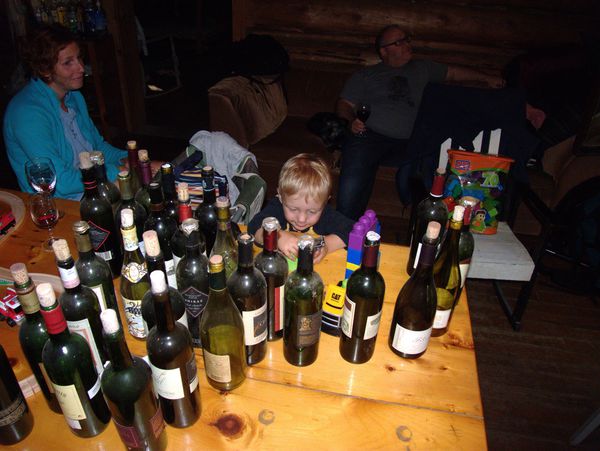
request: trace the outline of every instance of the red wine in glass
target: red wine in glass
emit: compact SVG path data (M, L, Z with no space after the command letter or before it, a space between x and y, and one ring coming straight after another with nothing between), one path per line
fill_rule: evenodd
M365 104L360 104L357 108L356 113L356 117L365 124L371 113L370 106L366 104ZM366 131L362 131L356 134L363 137Z
M47 252L52 252L52 243L57 239L53 235L52 230L57 223L59 218L59 213L54 200L48 193L42 192L33 194L29 201L30 213L32 220L37 227L47 229L49 237L42 244L42 249Z

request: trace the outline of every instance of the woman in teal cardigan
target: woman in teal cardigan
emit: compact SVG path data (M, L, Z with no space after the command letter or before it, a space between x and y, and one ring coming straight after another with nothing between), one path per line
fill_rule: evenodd
M77 42L69 31L61 27L43 27L36 31L26 51L25 57L33 77L13 98L6 109L4 120L4 138L8 156L22 191L34 192L28 182L24 168L26 162L34 157L48 157L53 161L57 174L55 197L79 200L84 192L79 168L79 153L83 151L99 150L104 153L107 176L112 182L116 179L122 160L127 153L105 142L90 118L84 98L78 90L83 86L84 68Z

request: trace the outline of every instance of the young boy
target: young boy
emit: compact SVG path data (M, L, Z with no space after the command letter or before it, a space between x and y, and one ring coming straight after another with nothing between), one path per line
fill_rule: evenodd
M332 182L329 168L323 160L314 154L302 153L291 158L283 165L279 177L277 196L269 202L265 208L252 219L247 229L255 235L255 239L258 244L263 244L262 220L271 216L277 218L282 228L278 236L278 249L288 258L295 259L298 253L298 237L302 232L317 236L316 240L324 242L321 247L317 246L314 257L314 262L319 263L327 253L343 248L347 245L349 234L352 229L354 222L335 210L327 204L330 194Z

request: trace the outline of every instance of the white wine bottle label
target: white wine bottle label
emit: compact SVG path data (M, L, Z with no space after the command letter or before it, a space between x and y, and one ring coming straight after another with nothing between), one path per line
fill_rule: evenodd
M108 250L107 251L103 251L95 252L95 255L103 259L108 262L109 261L111 260L113 256L112 251Z
M297 327L297 340L296 347L304 347L313 345L317 343L319 339L321 324L322 310L319 311L311 315L298 315L296 327Z
M186 373L189 386L190 393L193 393L197 387L199 382L198 380L196 360L195 361L195 356L193 353L190 359L186 365Z
M468 273L470 266L470 259L468 262L460 263L459 267L460 269L461 279L460 288L464 288L468 274Z
M356 305L348 296L346 296L342 318L341 325L341 329L344 334L345 335L350 338L352 337L352 333L354 321L354 316Z
M177 284L175 270L175 264L173 259L168 259L170 260L165 260L165 266L167 281L169 286L175 289L178 289Z
M420 241L417 246L417 250L415 256L415 257L413 265L413 269L416 269L419 260L422 247L422 243Z
M69 426L72 429L78 430L82 429L80 422L78 420L74 420L69 418L65 416L66 421Z
M143 263L131 262L124 266L121 273L123 277L124 277L132 283L134 284L139 282L147 273L147 268L145 260Z
M92 387L87 391L88 395L88 396L91 400L100 390L101 386L101 379L99 376L96 381Z
M142 300L132 300L122 296L122 298L128 329L131 335L137 338L145 338L147 335L147 326L146 326L142 316Z
M275 326L274 328L275 332L279 331L283 329L284 319L284 311L285 289L285 283L280 286L274 288L274 299L275 303L274 307L275 313L274 312L275 320Z
M184 299L185 306L187 313L193 317L193 318L197 318L203 311L206 306L208 299L208 294L203 292L192 286L191 286L181 292Z
M366 340L373 338L377 336L382 312L380 310L377 314L373 315L367 317L363 339Z
M42 362L39 362L39 367L45 381L48 388L51 393L54 393L54 387L48 375L44 365Z
M427 348L430 336L431 336L432 328L421 331L415 331L407 329L396 323L392 345L392 347L398 351L407 354L418 354L424 352Z
M16 399L7 407L4 409L0 410L0 427L8 426L13 424L20 420L22 416L27 410L27 405L24 398L21 394L18 394Z
M164 398L173 400L184 398L184 391L180 368L170 369L162 369L155 366L151 363L150 365L152 372L152 376L155 388L157 393Z
M83 420L87 418L82 404L77 392L75 385L63 385L53 384L57 399L64 415L69 420ZM77 429L80 429L79 423L77 423Z
M203 352L207 377L217 382L226 383L230 382L232 380L230 360L229 355L217 355L209 352L204 347Z
M72 321L67 321L68 330L72 333L76 333L83 337L89 345L94 365L98 374L102 374L104 367L100 357L98 345L95 341L90 324L88 319L82 319L84 320Z
M105 297L104 292L102 286L102 285L98 285L94 286L88 286L88 288L92 289L96 295L98 299L100 305L101 311L102 311L106 310L107 306L106 295Z
M433 328L436 329L442 329L447 327L448 325L449 320L452 309L442 310L437 309L436 312L434 319Z
M135 228L126 230L121 229L123 239L124 249L126 251L136 251L139 247L138 239Z
M80 285L80 280L76 269L73 265L73 267L67 269L58 267L60 277L65 288L69 289L74 288Z
M246 311L242 312L242 316L244 325L244 340L246 346L253 346L267 339L267 304L265 303L258 309L251 311Z

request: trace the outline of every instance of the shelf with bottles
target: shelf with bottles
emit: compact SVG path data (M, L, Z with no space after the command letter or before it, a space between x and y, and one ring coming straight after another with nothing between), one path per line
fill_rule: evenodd
M92 38L106 34L107 30L107 21L100 0L31 0L32 11L37 24L44 25L59 24L69 29L77 35L87 39Z

